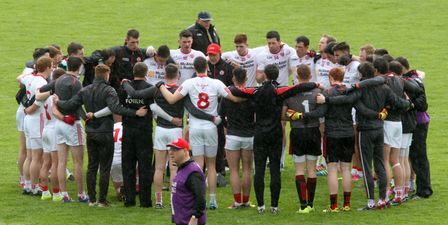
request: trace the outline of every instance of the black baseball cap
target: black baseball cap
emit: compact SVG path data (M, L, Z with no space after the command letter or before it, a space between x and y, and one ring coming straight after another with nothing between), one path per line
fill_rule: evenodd
M213 20L209 12L205 11L202 11L198 13L198 19L203 20L210 21L208 20Z

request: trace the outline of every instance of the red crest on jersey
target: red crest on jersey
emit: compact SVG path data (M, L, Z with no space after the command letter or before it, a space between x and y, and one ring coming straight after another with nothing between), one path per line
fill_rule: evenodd
M241 57L241 61L243 62L247 59L245 57Z
M279 59L279 56L277 55L274 56L275 59Z
M137 60L137 62L141 62L142 61L140 57L138 57Z
M192 54L188 55L191 57L189 58L194 58L194 55Z
M283 58L284 54L282 51L280 54Z
M188 57L189 56L183 56L183 60L186 60Z

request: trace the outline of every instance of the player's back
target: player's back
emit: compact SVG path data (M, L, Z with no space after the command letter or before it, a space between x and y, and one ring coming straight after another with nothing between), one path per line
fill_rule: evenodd
M270 81L265 81L257 90L254 94L253 101L255 105L256 120L255 127L255 132L260 134L276 134L276 138L280 132L281 136L281 111L282 103L278 101L276 91L277 85Z
M325 133L327 136L336 138L353 136L353 128L352 107L353 104L343 104L339 105L327 104L328 109L325 115ZM344 85L336 85L324 91L324 95L330 97L334 96L345 95L347 87Z
M317 94L321 92L320 89L316 88L312 90L307 92L301 92L287 99L286 100L284 104L288 106L288 109L291 109L297 112L303 112L307 113L316 109L317 106L316 99ZM291 127L294 128L301 128L318 127L319 125L319 120L316 118L310 118L305 120L301 120L291 121Z
M188 94L193 104L199 109L207 113L212 115L217 116L218 98L221 96L226 96L226 87L221 81L204 76L200 76L198 77L192 78L185 81L181 86L179 91L184 95ZM192 127L211 126L209 125L215 126L212 122L204 120L198 119L191 115L190 118L190 126Z

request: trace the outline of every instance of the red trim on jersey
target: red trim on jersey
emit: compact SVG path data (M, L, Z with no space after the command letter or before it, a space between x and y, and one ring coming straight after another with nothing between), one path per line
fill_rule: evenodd
M171 84L165 84L166 87L169 88L177 87L177 84L175 83Z
M42 137L44 126L44 118L42 113L40 113L39 117L40 115L40 133L41 137Z
M392 72L388 72L390 73L385 74L385 76L389 76L390 77L396 75Z
M257 89L255 88L239 88L237 89L244 93L248 94L253 95Z
M51 117L48 111L48 104L44 104L45 113L47 120L51 120Z
M292 88L296 86L295 84L294 86L280 87L276 88L276 94L279 95L283 94L284 93Z
M200 78L207 77L208 77L206 73L202 74L197 73L197 77L202 77Z
M181 50L183 49L180 49L180 51L182 54L186 54L186 55L191 53L192 51L192 49L190 49L190 51L186 53Z

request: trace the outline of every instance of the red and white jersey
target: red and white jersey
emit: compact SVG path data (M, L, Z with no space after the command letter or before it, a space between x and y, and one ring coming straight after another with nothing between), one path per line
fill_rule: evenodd
M312 77L311 82L316 82L315 70L314 65L314 58L309 56L307 54L302 57L298 57L298 60L297 67L303 64L308 66L310 68ZM299 83L298 81L297 74L297 70L294 70L293 73L293 84L295 84Z
M329 88L331 86L329 80L329 72L332 68L336 67L336 64L333 63L329 60L325 58L321 58L316 61L315 66L314 64L315 70L316 82L320 83L325 89Z
M358 83L360 80L361 76L358 71L358 67L360 64L360 62L355 60L353 60L346 66L345 67L345 71L344 75L343 84L348 87L352 86L354 84Z
M199 109L209 114L216 116L218 115L217 109L218 107L218 98L227 96L229 91L222 81L204 76L201 76L186 80L178 89L181 95L185 96L188 95L193 104ZM212 128L216 125L210 121L202 120L190 115L189 125L193 128Z
M170 55L176 64L178 64L180 77L178 83L178 85L180 85L186 80L192 77L193 77L194 71L195 73L193 63L195 58L199 56L205 57L205 56L202 52L195 50L192 49L190 53L186 54L182 53L180 48L176 50L172 50L170 51Z
M114 153L112 165L117 165L121 164L121 159L122 153L121 155L122 149L122 122L119 122L114 124L114 134L113 132L114 138Z
M274 54L269 51L269 48L265 48L257 55L256 59L257 69L263 71L265 66L270 64L274 64L278 66L279 70L279 76L277 82L282 86L288 86L289 77L290 73L290 70L294 71L297 65L298 59L295 49L292 48L284 43L279 52Z
M256 59L257 54L261 51L267 47L265 46L261 47L260 47L253 49L248 49L248 50L247 54L243 56L239 55L237 51L232 51L223 53L221 57L226 61L229 60L239 64L241 68L245 69L247 73L247 81L245 86L248 87L256 87L257 85L256 78L256 74L257 66L255 61Z
M53 95L51 95L44 101L35 101L35 104L39 106L42 112L44 120L45 127L54 127L56 123L56 118L54 114L53 113Z
M157 63L154 57L144 60L144 62L148 68L148 72L145 78L148 83L154 85L158 83L160 81L164 80L165 72L165 64L161 64L163 65Z
M20 82L24 85L26 86L26 94L28 99L30 99L35 95L37 90L41 87L47 84L47 83L46 79L39 75L35 74L29 74L31 75L26 75L20 78ZM41 111L41 107L39 107L36 111L32 113L27 115L28 116L38 119L40 115Z

